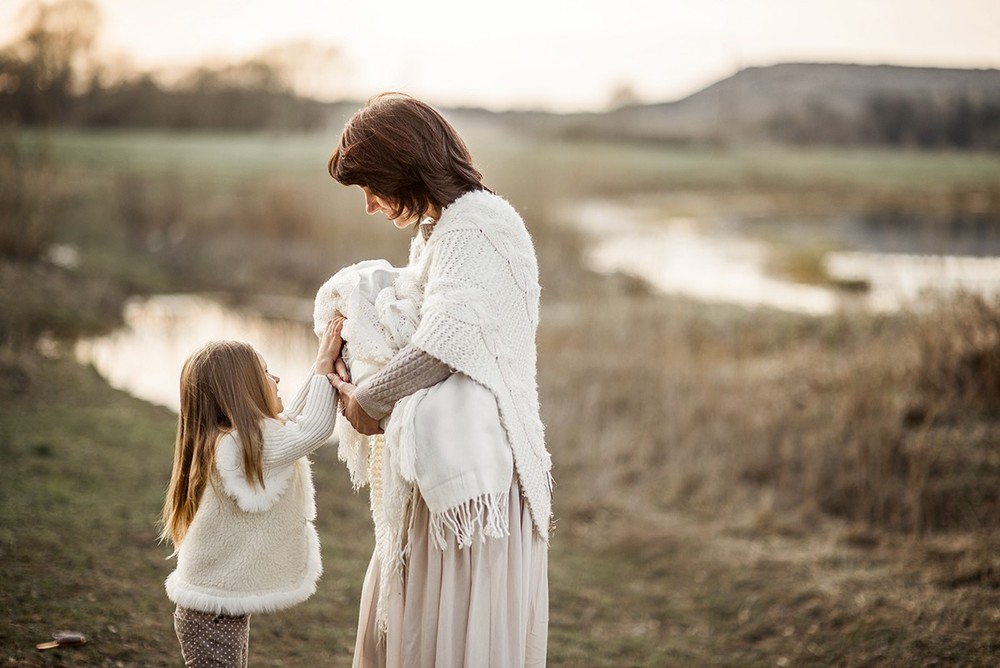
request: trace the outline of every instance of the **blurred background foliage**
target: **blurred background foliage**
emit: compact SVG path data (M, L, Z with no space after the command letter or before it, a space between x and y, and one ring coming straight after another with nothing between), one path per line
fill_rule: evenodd
M296 96L291 85L295 67L305 67L310 59L336 57L331 53L318 54L311 45L286 46L240 62L198 66L179 75L171 84L162 83L152 72L117 72L114 64L99 61L93 49L102 22L97 5L90 0L63 0L53 3L37 0L24 6L24 33L0 51L0 121L31 126L69 125L94 128L122 126L179 129L200 128L310 130L326 126L332 105Z

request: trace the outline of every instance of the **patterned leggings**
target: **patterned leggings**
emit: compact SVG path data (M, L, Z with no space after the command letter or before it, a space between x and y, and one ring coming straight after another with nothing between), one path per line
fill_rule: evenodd
M178 605L174 613L174 625L186 666L197 668L246 668L248 663L249 627L250 615L232 616L200 612L182 607Z

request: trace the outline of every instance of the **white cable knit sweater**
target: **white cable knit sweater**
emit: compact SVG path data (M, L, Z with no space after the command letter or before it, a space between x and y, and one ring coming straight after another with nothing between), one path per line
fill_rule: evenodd
M538 324L540 292L537 263L532 242L519 214L503 198L483 190L467 193L445 208L430 237L414 236L407 273L423 296L419 324L410 343L489 389L496 398L502 423L508 436L521 489L528 502L535 528L547 543L551 509L551 458L544 445L544 429L540 418L536 376L536 353L535 338Z
M170 600L185 607L205 612L237 615L278 610L306 600L313 593L322 570L318 537L312 523L315 517L314 493L308 455L329 440L336 416L335 392L326 377L314 375L304 384L285 413L286 421L268 419L263 421L265 486L250 487L244 474L236 433L221 437L216 452L216 469L204 492L193 521L177 552L177 566L164 585Z

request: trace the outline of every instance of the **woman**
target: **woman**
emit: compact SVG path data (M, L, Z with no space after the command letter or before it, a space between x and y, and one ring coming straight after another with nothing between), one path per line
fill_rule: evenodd
M369 214L382 213L400 229L416 227L408 263L394 287L418 301L419 320L411 337L379 371L355 386L331 375L347 420L362 434L386 433L384 452L375 447L369 461L376 528L376 550L364 582L354 666L498 666L545 665L548 619L547 549L551 507L551 460L545 448L537 398L535 337L538 321L538 268L531 240L518 213L504 200L485 187L466 147L454 128L433 108L409 96L391 93L377 96L348 121L329 163L329 174L341 184L361 187ZM413 453L394 433L412 429ZM405 499L400 512L392 512L392 497ZM344 326L347 351L351 349L349 316Z

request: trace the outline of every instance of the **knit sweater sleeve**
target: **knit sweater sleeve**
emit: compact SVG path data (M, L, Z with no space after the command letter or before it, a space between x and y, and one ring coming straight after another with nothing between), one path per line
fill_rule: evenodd
M449 377L453 372L449 366L425 352L411 345L407 345L396 354L386 365L359 388L355 397L367 414L376 419L380 419L388 415L399 400L420 390L434 386Z
M303 406L298 415L290 415L284 422L277 420L266 420L264 430L264 469L286 466L298 459L309 454L325 443L332 433L336 417L336 393L327 378L314 374L307 382Z

